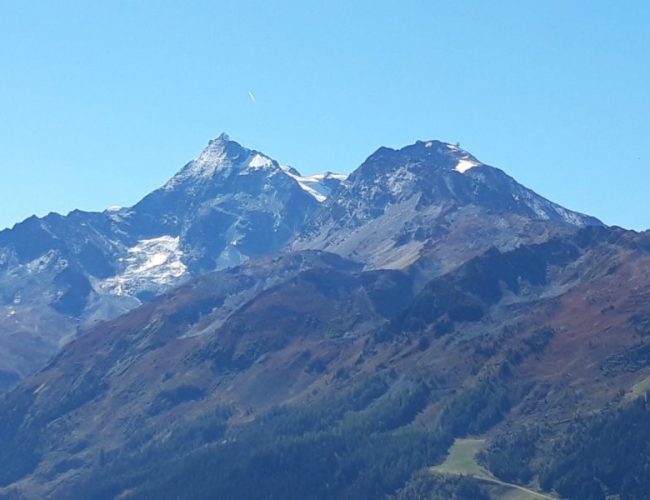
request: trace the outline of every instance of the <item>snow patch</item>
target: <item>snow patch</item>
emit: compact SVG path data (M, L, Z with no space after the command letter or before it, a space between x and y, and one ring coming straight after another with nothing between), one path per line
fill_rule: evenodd
M329 172L322 174L315 174L311 176L303 176L297 173L297 171L287 166L281 166L282 171L297 182L301 188L319 202L325 201L331 192L330 188L324 184L324 181L328 179L333 179L343 181L348 177L343 174L337 174Z
M273 166L273 161L269 158L263 155L258 153L252 158L248 164L248 167L253 169L266 168Z
M480 163L474 160L467 158L461 158L458 162L454 169L456 171L460 173L464 173L473 168L477 167L481 165Z
M348 175L346 174L339 174L331 172L328 172L324 174L319 174L314 177L320 177L324 179L333 179L341 181L345 181L348 177Z
M127 255L118 260L125 266L121 273L104 281L100 286L102 290L118 295L131 295L143 290L168 285L172 283L185 275L187 270L181 259L183 255L180 249L179 237L163 236L157 238L141 240L134 246L128 249Z
M582 226L586 225L585 221L583 216L577 213L569 211L560 206L556 206L555 210L566 223L577 226Z
M58 252L51 250L45 254L33 260L26 264L26 269L29 274L35 274L44 272L49 269L56 271L60 271L66 268L68 264L67 260L60 258Z

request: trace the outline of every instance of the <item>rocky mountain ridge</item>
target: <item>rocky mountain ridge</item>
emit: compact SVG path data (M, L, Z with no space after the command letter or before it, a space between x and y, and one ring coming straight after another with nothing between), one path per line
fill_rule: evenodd
M66 216L51 214L42 218L32 217L0 233L0 344L3 354L0 360L0 387L9 386L38 367L84 325L118 316L189 278L208 271L235 266L248 259L288 248L333 251L372 268L401 268L419 261L422 281L450 270L493 246L504 250L529 241L542 241L561 231L600 222L550 203L459 148L436 141L420 142L397 151L382 147L349 177L333 173L305 176L259 152L245 148L223 133L165 184L132 207L114 207L98 214L74 211Z
M268 254L281 249L316 208L325 195L341 182L342 176L330 173L320 176L303 177L294 169L283 167L263 154L243 147L222 134L163 186L132 207L114 207L100 213L74 211L65 216L54 213L42 218L32 217L0 233L0 387L10 385L39 366L77 331L78 326L115 317L202 272L236 265L251 257Z
M0 497L15 498L424 498L502 498L498 483L432 476L428 467L441 462L454 441L469 437L486 441L477 461L499 480L560 497L598 499L613 495L635 499L647 486L645 450L633 437L650 435L646 392L650 378L650 234L603 226L597 219L567 210L539 196L454 145L425 140L398 150L381 148L349 176L306 176L221 136L168 183L133 207L96 214L74 214L24 224L17 233L5 233L2 290L8 307L21 308L44 343L53 339L41 330L45 317L58 332L81 329L49 362L46 348L19 351L41 353L42 367L0 398ZM104 322L87 321L96 303L78 297L108 296L113 318L102 302ZM112 248L122 260L116 264L101 257ZM38 303L24 299L33 290ZM640 448L632 458L623 450Z

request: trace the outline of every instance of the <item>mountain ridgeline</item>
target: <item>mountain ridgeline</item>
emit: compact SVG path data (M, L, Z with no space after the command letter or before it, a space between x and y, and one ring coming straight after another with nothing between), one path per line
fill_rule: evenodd
M649 487L644 448L635 438L649 433L646 394L650 381L650 235L611 227L550 202L455 145L423 140L401 149L380 148L349 176L330 173L306 176L221 135L167 183L132 207L31 218L0 234L0 382L7 391L0 401L0 498L499 498L507 484L545 490L545 495L572 498L640 498ZM428 468L442 462L455 440L470 437L486 440L477 460L484 477L435 476Z
M42 218L32 217L0 233L0 386L7 388L40 367L83 327L118 316L201 273L232 267L253 258L281 251L313 249L331 251L373 268L402 268L411 264L419 265L424 280L439 274L492 247L508 249L528 241L542 241L555 233L586 225L601 224L595 219L565 210L521 186L499 170L484 165L463 150L441 142L420 142L398 151L381 148L348 178L331 172L306 177L259 152L245 148L223 133L164 185L130 208L112 208L100 213L74 211L66 216L51 214ZM467 245L467 233L472 233L473 245Z

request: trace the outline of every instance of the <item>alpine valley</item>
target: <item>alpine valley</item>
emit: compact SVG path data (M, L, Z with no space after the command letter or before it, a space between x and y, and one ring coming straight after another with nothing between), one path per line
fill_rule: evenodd
M0 498L321 499L646 498L650 487L650 413L645 392L650 389L650 234L624 230L552 203L455 145L424 140L397 150L381 147L349 176L331 173L307 176L221 134L163 186L131 207L30 218L0 233L0 435Z

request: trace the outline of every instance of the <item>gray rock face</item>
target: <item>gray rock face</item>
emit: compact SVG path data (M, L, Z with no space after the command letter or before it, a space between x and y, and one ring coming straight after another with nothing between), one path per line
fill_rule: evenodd
M364 263L370 268L403 268L427 256L430 273L439 274L494 246L506 250L523 243L547 239L549 234L585 226L602 224L597 219L570 211L547 200L521 185L500 170L482 163L468 153L452 145L436 141L419 142L399 150L381 148L373 154L326 200L293 243L295 249L316 248L337 253Z
M223 135L209 143L208 147L194 160L188 164L164 186L149 195L122 216L145 237L153 237L163 234L179 238L184 263L192 274L233 266L251 257L267 254L280 249L317 207L318 201L301 187L299 183L273 160L258 152L246 149Z

